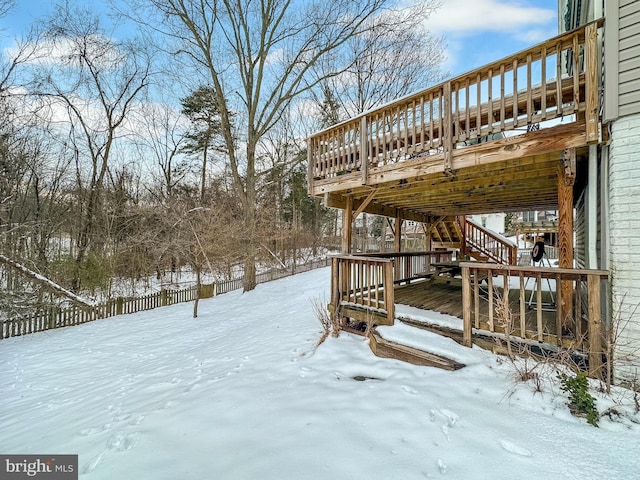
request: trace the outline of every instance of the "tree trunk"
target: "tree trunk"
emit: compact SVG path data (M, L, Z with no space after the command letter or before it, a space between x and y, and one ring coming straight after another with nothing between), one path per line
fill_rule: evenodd
M244 205L244 223L246 239L245 250L244 271L243 292L252 291L256 285L256 253L258 242L256 228L256 213L257 207L256 203L257 199L255 171L255 142L249 141L247 145L247 164L245 197L246 201ZM249 138L254 137L249 131Z
M196 293L194 303L193 318L198 318L198 310L199 302L201 294L201 269L199 265L195 267L196 273Z

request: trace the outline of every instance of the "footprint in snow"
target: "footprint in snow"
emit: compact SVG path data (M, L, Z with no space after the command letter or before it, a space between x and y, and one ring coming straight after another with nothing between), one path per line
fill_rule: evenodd
M86 474L90 473L95 470L101 461L103 456L104 456L104 451L94 457L82 467L81 472L82 474Z
M448 470L448 466L446 464L442 459L438 459L437 463L438 469L441 474L446 474Z
M100 427L94 428L87 428L83 429L79 432L77 433L81 436L92 436L98 434L107 430L111 428L113 424L109 423L106 423Z
M418 393L416 390L408 386L402 386L402 390L406 393L410 395L417 395Z
M432 409L430 412L430 419L433 423L437 418L444 418L446 421L446 426L452 427L456 424L459 419L458 415L451 411L446 409L442 409L436 410Z
M520 456L529 457L533 454L528 450L524 448L519 446L508 440L500 439L499 442L500 446L506 451Z
M108 450L121 452L123 451L130 450L136 446L138 442L138 433L126 434L119 433L114 435L108 440L107 445Z
M135 417L129 422L129 425L136 426L134 425L139 425L143 420L144 419L144 415L140 415Z

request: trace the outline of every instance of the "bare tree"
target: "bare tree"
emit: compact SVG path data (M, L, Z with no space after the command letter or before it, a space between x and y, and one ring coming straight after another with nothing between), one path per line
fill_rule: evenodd
M148 103L142 106L140 111L141 115L138 121L142 126L143 131L137 140L138 153L141 161L151 157L154 164L152 172L157 168L161 177L155 181L160 184L157 192L151 185L147 185L155 196L162 200L172 196L177 185L187 177L191 170L190 159L181 153L185 140L185 120L183 115L176 109L167 103Z
M351 117L442 80L445 75L440 66L444 60L444 49L443 38L432 36L424 27L425 19L441 5L437 0L425 0L409 8L393 10L369 19L372 27L364 34L351 37L346 43L343 53L348 59L350 67L338 76L328 75L322 87L315 92L317 101L325 115L334 115L339 105L339 119ZM329 56L321 67L330 71L334 70L332 63L337 60Z
M49 61L40 64L36 81L36 94L51 101L54 116L66 111L69 126L67 144L71 146L75 156L78 203L78 223L76 242L76 262L79 267L93 243L100 238L96 234L103 187L110 163L114 144L123 128L136 98L142 94L149 81L150 71L150 59L136 42L117 41L110 37L97 16L87 9L74 7L67 3L58 7L48 22L41 50L48 50ZM76 274L73 288L77 290L79 278Z
M152 17L145 11L146 24L155 29L162 29L175 44L175 51L184 54L206 73L220 107L222 132L227 150L231 173L243 211L245 235L245 291L255 288L256 220L257 180L256 160L261 138L277 124L284 109L295 99L316 86L321 80L313 67L343 47L348 40L369 31L374 26L369 20L386 8L390 0L334 0L329 8L324 1L294 2L287 0L266 0L259 2L249 0L150 0L159 15ZM334 68L323 73L324 77L339 74L350 66L348 62L334 63ZM236 135L230 113L236 113L243 130Z

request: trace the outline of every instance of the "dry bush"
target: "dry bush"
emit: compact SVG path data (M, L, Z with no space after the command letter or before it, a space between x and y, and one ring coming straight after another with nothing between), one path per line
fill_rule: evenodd
M494 311L496 325L504 329L504 340L499 338L495 339L499 349L505 352L514 370L514 376L516 381L525 383L531 381L535 392L542 392L546 381L555 381L559 370L569 369L578 372L578 367L571 353L575 348L561 349L554 353L549 352L542 348L536 349L526 342L518 342L514 345L511 339L514 330L514 314L506 297L498 291L494 292L496 306Z
M324 298L315 297L311 301L313 312L320 323L322 328L322 334L316 345L317 346L323 343L330 334L335 337L339 336L341 329L339 318L337 314L332 315L327 308L327 303Z

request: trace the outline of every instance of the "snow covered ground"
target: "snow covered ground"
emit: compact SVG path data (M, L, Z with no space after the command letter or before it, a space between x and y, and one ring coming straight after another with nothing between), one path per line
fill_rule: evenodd
M542 393L535 393L533 385L514 382L510 363L481 349L465 349L448 340L424 335L419 340L466 362L468 366L454 373L375 357L362 338L342 333L314 350L321 328L313 313L312 298L328 298L329 269L322 269L261 285L251 293L234 292L201 302L199 319L191 319L192 305L186 304L0 341L0 452L22 454L79 454L80 479L413 479L436 478L467 479L631 479L640 477L640 419L627 392L618 389L610 396L597 395L599 411L616 407L615 421L603 416L597 429L570 414L557 384L546 383ZM399 326L397 337L407 336L406 327Z

